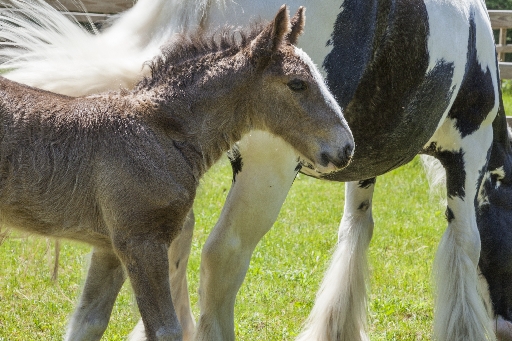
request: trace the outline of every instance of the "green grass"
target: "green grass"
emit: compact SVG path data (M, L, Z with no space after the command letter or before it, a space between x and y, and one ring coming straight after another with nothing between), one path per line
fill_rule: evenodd
M319 181L300 175L296 180L274 227L261 242L255 251L245 282L237 296L235 331L239 340L294 340L310 310L318 287L336 241L337 229L342 212L344 196L344 184ZM371 276L370 331L372 340L428 340L431 334L432 312L431 266L437 244L446 224L439 203L429 197L428 188L419 160L415 160L409 164L378 179L374 202L375 231L370 250ZM0 341L58 340L62 337L67 319L78 297L86 269L88 246L64 242L60 263L60 272L57 284L51 281L51 264L53 256L53 246L43 238L8 239L0 247ZM197 293L200 250L217 218L230 185L231 171L225 160L211 170L202 182L195 207L197 223L189 269L189 277L194 313L198 316ZM118 299L104 340L123 340L139 318L127 283Z
M512 116L512 91L508 92L510 93L504 93L503 96L503 101L506 115L511 116Z

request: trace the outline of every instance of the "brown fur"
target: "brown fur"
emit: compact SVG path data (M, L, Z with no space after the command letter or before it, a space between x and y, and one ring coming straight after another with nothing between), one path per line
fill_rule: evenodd
M341 166L348 164L347 145L353 150L353 142L345 123L318 87L308 66L295 53L294 47L286 39L290 24L286 8L282 7L273 22L265 27L235 36L223 32L213 38L181 37L150 64L152 73L134 89L77 98L58 95L0 78L0 220L3 225L39 234L82 241L94 246L90 269L79 306L70 323L67 338L76 340L101 338L117 293L125 279L123 267L131 281L149 340L181 340L181 330L173 308L169 286L167 250L181 230L191 209L199 179L215 161L250 129L263 129L280 136L294 146L306 161L325 166L329 162ZM307 91L295 92L286 84L298 79L308 83ZM325 145L334 146L326 161ZM347 136L344 144L334 138L340 135ZM295 20L295 25L303 25L303 20ZM292 33L303 29L293 27Z

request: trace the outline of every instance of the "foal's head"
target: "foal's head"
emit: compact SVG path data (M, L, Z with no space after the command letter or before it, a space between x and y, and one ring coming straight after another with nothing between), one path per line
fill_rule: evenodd
M222 147L228 147L251 128L268 131L282 138L297 150L302 162L321 173L327 173L346 166L350 160L354 147L353 137L342 115L341 109L327 88L319 72L307 55L294 46L304 27L304 8L300 8L296 15L290 20L287 8L283 5L272 22L265 26L242 32L238 40L228 34L210 37L185 35L164 49L164 53L150 64L152 75L141 82L135 90L165 88L162 103L172 103L172 115L179 116L175 111L178 100L198 116L200 112L210 114L208 122L216 122L209 130L217 130L215 135L229 135ZM191 118L187 113L174 121L185 121ZM216 143L205 141L202 146ZM196 124L202 128L206 124Z
M353 153L354 143L351 132L342 115L341 109L327 88L319 72L308 56L294 45L304 26L304 8L300 8L296 15L289 21L287 8L283 5L274 19L248 46L249 57L256 70L255 85L252 89L253 99L252 108L257 114L252 115L253 128L265 129L276 135L281 136L301 154L302 161L320 172L328 172L347 166Z

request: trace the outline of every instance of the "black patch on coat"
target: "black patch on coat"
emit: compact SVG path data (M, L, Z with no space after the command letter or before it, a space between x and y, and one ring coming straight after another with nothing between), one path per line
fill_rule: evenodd
M452 93L453 64L440 59L433 69L427 72L429 63L428 40L428 17L424 2L420 0L369 0L365 1L345 0L342 11L337 19L331 41L333 48L323 64L327 72L327 83L344 110L344 115L353 133L356 146L352 162L343 170L329 174L325 178L338 181L352 181L374 177L405 164L414 158L432 136L449 104ZM359 59L351 59L355 49ZM363 7L367 12L360 12Z
M482 206L477 208L477 223L481 239L481 253L479 263L480 270L488 282L491 299L495 314L501 315L508 320L512 320L512 198L512 175L510 171L512 163L512 154L507 154L504 160L505 178L499 180L501 185L497 186L497 176L493 175L488 179L482 185L487 196L488 204Z
M360 182L358 184L360 188L368 189L370 186L375 184L376 183L376 179L375 177L359 181Z
M370 205L370 204L369 200L366 200L364 201L359 205L358 210L367 211L369 209Z
M339 80L335 82L329 82L330 89L334 92L340 106L344 109L354 95L358 84L372 56L374 36L377 23L377 5L378 1L372 0L358 1L360 0L344 0L342 6L343 9L336 19L331 37L327 44L333 46L332 50L325 58L323 65L329 76L328 78Z
M470 24L469 33L466 72L460 89L449 113L448 117L456 120L455 126L463 138L479 129L481 124L495 105L495 89L489 68L484 73L477 58L476 37L476 27L474 19L474 13L471 13L469 21Z
M449 224L450 223L454 220L455 217L453 211L448 207L447 206L445 213L445 217Z
M233 174L233 178L232 182L235 183L237 174L241 172L242 170L243 163L241 154L237 146L233 146L233 147L228 153L228 157L230 161L232 169Z
M463 160L464 153L462 149L458 151L449 151L438 148L434 141L428 148L424 150L425 153L435 157L441 162L446 171L446 177L447 195L451 198L458 197L463 198L465 195L465 187L466 173L464 159Z
M508 320L512 320L512 184L512 148L508 133L505 113L500 92L498 87L500 105L497 116L493 122L493 142L488 165L491 176L481 185L489 203L477 208L477 223L481 238L481 251L479 267L488 283L492 303L495 314L499 314ZM503 167L504 177L502 178L492 172Z

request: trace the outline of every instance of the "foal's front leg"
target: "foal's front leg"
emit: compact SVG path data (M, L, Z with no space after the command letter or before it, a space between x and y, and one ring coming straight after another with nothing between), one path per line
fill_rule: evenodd
M195 321L191 309L187 278L186 274L188 261L191 249L195 221L193 211L190 211L188 218L181 232L172 242L168 252L169 260L170 285L172 298L179 321L183 331L183 341L192 341L195 333Z
M269 133L253 132L239 143L239 147L242 157L235 162L238 167L234 167L235 173L234 182L230 191L218 222L209 236L202 253L200 287L200 303L201 315L198 323L196 340L200 341L213 340L234 341L234 306L237 293L244 279L254 248L266 232L272 227L297 172L297 158L294 151L280 139L272 137Z
M126 230L115 234L113 238L115 250L125 267L135 294L138 306L145 328L147 340L154 341L169 341L182 340L182 330L176 315L172 301L169 282L168 243L167 237L156 236L147 231L145 233L134 236L126 236Z
M168 251L169 263L170 286L172 299L181 326L183 331L183 341L192 341L194 336L195 328L195 322L191 311L189 294L186 273L188 261L190 253L195 221L193 211L191 211L183 228L179 235L174 239ZM129 341L147 341L143 323L141 319L129 337Z
M69 323L66 335L64 339L68 341L93 340L100 340L108 324L113 306L119 291L125 280L125 276L123 268L118 258L112 251L108 250L95 248L92 253L91 261L86 280L79 304Z
M366 292L366 284L368 275L367 252L372 235L374 225L372 215L372 201L375 178L362 181L347 183L345 189L345 203L343 216L339 229L338 243L329 268L326 273L304 330L298 337L297 341L328 341L332 340L349 341L359 341L368 340L366 332L367 297Z

